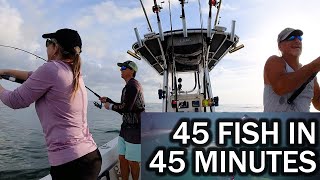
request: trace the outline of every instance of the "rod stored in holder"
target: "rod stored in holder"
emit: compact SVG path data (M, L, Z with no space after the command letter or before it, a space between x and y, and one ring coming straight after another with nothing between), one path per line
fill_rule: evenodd
M181 5L182 11L182 13L180 17L182 20L183 29L183 33L184 37L188 37L188 35L186 25L185 13L184 8L185 0L179 0Z
M140 36L138 32L138 29L136 28L134 28L135 33L137 40L137 44L138 42L139 47L142 47L142 42Z
M159 36L161 41L164 41L164 36L163 32L160 18L159 14L161 9L163 8L157 4L156 0L154 0L154 6L152 8L153 12L156 13L157 17L157 21L159 32Z
M139 60L141 60L141 57L135 53L129 50L128 49L127 54L128 54L135 58Z
M234 40L235 32L235 25L236 21L234 20L232 20L231 31L230 38L232 42Z

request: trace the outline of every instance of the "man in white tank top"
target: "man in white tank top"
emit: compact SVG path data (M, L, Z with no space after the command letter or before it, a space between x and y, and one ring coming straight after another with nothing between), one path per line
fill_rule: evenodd
M264 112L310 112L311 101L317 110L320 110L320 89L316 78L314 78L298 96L291 105L287 103L287 101L296 89L297 89L303 84L314 74L320 71L320 57L317 58L310 63L303 66L298 62L302 51L302 37L303 33L300 29L286 28L280 32L277 39L278 47L282 54L280 57L275 55L268 58L264 67L264 96L263 100L264 106Z

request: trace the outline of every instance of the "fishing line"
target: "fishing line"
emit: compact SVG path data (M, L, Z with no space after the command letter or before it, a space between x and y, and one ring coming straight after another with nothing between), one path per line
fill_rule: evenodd
M47 60L37 55L26 50L11 46L4 45L0 44L1 47L11 48L12 49L19 50L32 55L38 58L47 62Z
M39 59L43 60L43 61L47 62L47 60L35 54L23 49L12 46L4 45L0 44L0 47L10 48L12 49L21 51L27 53L36 57ZM15 78L15 77L8 75L1 75L0 74L1 78L14 82L16 82L22 84L25 80ZM89 88L90 87L85 86L88 90L92 92L93 94L99 98L101 98L101 96L96 93Z

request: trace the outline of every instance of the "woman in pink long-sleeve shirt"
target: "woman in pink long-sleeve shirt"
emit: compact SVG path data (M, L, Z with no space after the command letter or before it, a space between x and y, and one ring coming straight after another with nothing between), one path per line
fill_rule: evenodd
M81 39L77 31L69 29L60 29L54 33L44 34L42 37L47 39L46 43L48 59L48 62L43 65L33 72L29 72L12 70L0 70L0 74L12 75L19 79L26 80L22 85L13 91L9 91L5 89L0 85L0 99L6 105L14 109L24 108L35 102L35 107L44 132L48 151L49 162L51 166L50 173L53 179L97 179L101 166L101 155L89 131L87 121L87 95L84 83L80 73L81 61L80 56L82 44Z

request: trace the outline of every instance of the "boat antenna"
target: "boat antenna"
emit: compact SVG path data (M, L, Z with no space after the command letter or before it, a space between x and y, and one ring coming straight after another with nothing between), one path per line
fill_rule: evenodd
M140 0L140 3L144 13L146 19L149 27L149 29L152 33L153 31L153 30L148 17L144 6L142 0Z
M48 61L47 60L35 54L23 49L12 46L4 45L0 44L1 47L10 48L16 50L22 51L26 53L30 54L36 57L37 58L38 58L44 61Z
M37 58L47 62L47 60L43 58L42 57L28 51L23 49L12 46L4 45L0 44L0 48L1 47L9 48L17 50L22 51L29 54L34 56L37 57ZM7 75L1 75L2 78L10 81L15 82L22 84L25 80L20 79ZM85 86L86 88L99 98L101 97L96 93L91 90L91 89L86 86Z
M180 17L182 20L183 27L183 31L184 37L187 37L187 33L186 22L185 16L184 5L186 3L185 0L179 0L181 5L182 11L182 13Z

